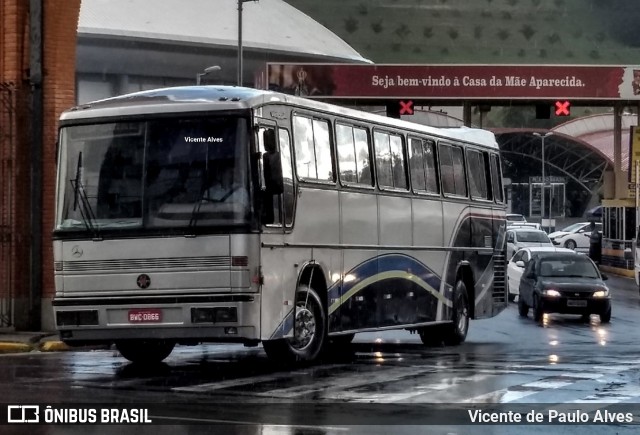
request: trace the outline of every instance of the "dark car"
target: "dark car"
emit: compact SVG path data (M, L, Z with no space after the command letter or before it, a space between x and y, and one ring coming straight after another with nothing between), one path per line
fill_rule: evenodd
M608 278L601 274L592 260L584 255L576 253L549 253L543 257L533 257L527 264L520 283L520 293L518 305L520 316L526 317L531 306L533 310L534 321L541 322L544 313L581 314L584 320L588 320L591 314L598 314L602 323L608 323L611 318L611 303L609 290L604 281Z

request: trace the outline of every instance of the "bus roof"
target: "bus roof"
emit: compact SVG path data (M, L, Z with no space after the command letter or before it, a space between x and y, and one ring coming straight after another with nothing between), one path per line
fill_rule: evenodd
M497 149L498 147L494 134L486 130L465 127L443 128L430 127L410 122L291 95L264 90L233 86L183 86L158 89L127 94L80 105L67 110L61 116L61 121L70 121L84 119L118 117L142 114L181 113L217 110L233 110L257 108L268 103L279 103L375 123L436 136L466 141Z

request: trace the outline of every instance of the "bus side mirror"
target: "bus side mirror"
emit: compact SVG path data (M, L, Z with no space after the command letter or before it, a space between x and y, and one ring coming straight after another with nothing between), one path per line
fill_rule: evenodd
M273 129L266 129L263 133L263 141L265 152L262 156L264 184L264 188L266 192L272 195L275 195L283 193L283 178L280 153L278 151L275 130Z
M279 151L263 155L265 162L264 160L265 172L265 185L266 191L274 195L283 193L283 179L281 162Z

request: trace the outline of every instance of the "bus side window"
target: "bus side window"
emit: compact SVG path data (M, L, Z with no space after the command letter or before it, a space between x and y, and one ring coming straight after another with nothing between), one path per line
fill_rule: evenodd
M285 226L290 227L293 225L293 220L295 205L295 189L293 175L293 161L291 155L291 141L289 131L285 129L279 128L278 134L280 149L280 159L278 163L280 164L280 174L281 192L283 197L282 202Z
M492 154L490 157L490 161L491 173L493 196L494 200L498 203L502 203L504 200L502 180L502 175L501 171L499 158L497 154Z

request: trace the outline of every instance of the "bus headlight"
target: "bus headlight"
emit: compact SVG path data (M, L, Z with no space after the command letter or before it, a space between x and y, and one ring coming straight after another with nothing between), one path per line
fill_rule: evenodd
M561 295L562 294L558 291L553 289L547 289L543 292L545 296L554 297L560 297Z
M609 294L609 293L608 289L604 290L599 290L594 292L593 295L594 298L603 298L608 296Z

